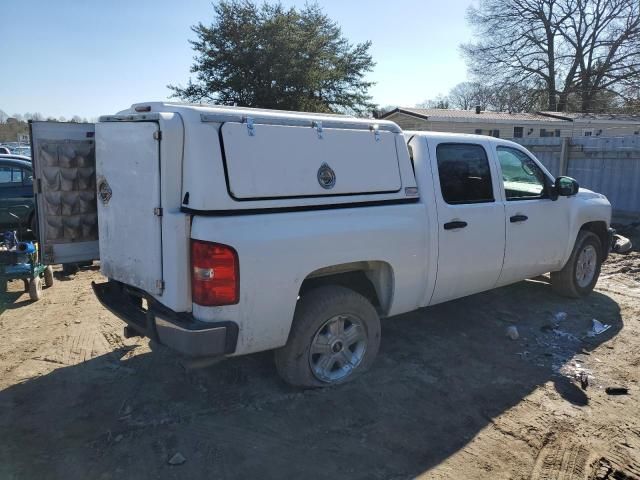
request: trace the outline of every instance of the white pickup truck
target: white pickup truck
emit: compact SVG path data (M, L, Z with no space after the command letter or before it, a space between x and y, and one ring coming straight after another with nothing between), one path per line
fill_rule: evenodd
M274 349L277 370L288 383L303 386L324 386L348 381L371 366L380 344L380 319L549 273L555 291L577 298L592 291L611 246L611 207L605 196L580 188L573 178L552 176L528 151L516 143L483 136L403 131L392 122L341 116L155 102L138 104L93 124L31 123L39 233L45 259L50 263L68 263L99 258L107 282L92 285L99 301L126 323L125 336L145 336L190 357L233 356Z

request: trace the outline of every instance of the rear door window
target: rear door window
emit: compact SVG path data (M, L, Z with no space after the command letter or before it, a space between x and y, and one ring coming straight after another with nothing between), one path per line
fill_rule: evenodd
M463 204L493 202L494 198L489 162L485 149L481 145L471 144L441 143L436 149L440 185L443 198L447 204Z

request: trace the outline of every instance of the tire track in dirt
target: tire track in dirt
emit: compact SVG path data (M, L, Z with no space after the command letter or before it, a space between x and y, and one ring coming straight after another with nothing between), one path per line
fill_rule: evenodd
M531 480L587 480L588 476L590 450L584 446L570 441L554 439L543 447L540 451L536 459L531 475Z

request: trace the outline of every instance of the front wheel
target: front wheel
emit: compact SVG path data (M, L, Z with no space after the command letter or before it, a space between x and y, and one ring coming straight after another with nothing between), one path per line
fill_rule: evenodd
M42 293L42 279L38 276L35 277L30 280L29 291L29 295L32 301L37 301L41 299Z
M602 245L598 236L592 232L583 230L579 232L571 256L561 271L551 273L551 280L553 289L558 293L564 296L575 298L586 296L593 290L598 280L601 268L602 256Z
M319 387L344 383L351 380L368 369L372 364L378 352L380 341L380 321L376 310L365 297L347 288L336 286L327 286L312 290L302 297L297 305L292 327L287 344L275 353L276 367L281 377L292 385L306 387Z

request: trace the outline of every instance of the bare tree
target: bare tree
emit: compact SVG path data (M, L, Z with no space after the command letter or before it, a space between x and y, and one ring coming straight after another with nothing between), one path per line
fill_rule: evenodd
M416 105L416 107L421 108L431 108L444 109L448 109L450 105L449 99L446 95L438 94L435 99L428 99Z
M474 107L477 103L478 83L474 82L462 82L453 87L450 91L448 96L451 106L457 109L468 110Z
M479 6L468 10L468 22L474 27L478 41L461 46L472 73L483 81L544 92L548 110L566 110L571 96L580 96L580 109L587 112L596 109L596 100L603 91L614 91L622 95L626 88L640 85L640 3L636 0L481 0Z
M540 102L544 92L534 88L525 88L509 84L498 84L488 85L478 82L464 82L456 85L451 89L447 97L451 107L457 109L468 110L479 106L483 110L489 110L503 112L520 112L542 109Z

